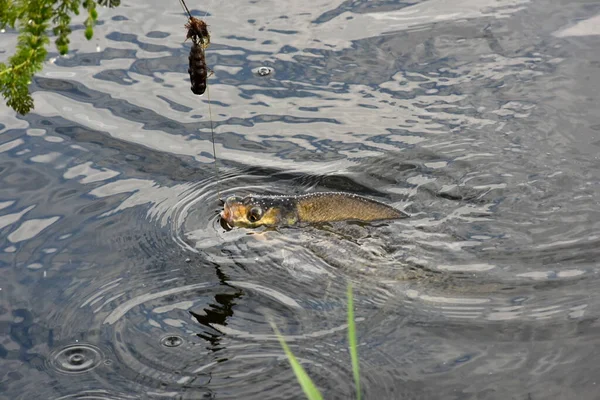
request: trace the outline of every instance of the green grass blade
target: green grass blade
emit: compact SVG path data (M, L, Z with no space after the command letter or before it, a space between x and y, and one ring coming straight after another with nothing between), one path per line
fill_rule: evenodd
M271 325L276 334L292 368L298 381L300 384L305 394L309 400L323 400L322 396L318 389L293 354L286 343L284 338L274 324Z
M352 283L350 282L347 289L348 323L348 334L349 348L351 356L352 367L354 378L357 395L357 399L361 400L360 376L358 355L355 324L354 317L354 309L353 298Z

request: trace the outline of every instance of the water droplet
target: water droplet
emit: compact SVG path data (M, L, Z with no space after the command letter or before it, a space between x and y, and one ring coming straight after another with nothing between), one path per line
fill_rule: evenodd
M97 347L87 344L68 345L54 353L51 358L51 365L60 372L74 374L83 373L89 371L99 365L103 361L103 356L101 352Z
M68 360L71 365L76 365L76 366L80 365L84 363L85 359L83 355L78 353L73 354L69 355Z
M180 336L174 335L170 335L161 339L161 344L166 347L177 347L183 344L183 340Z
M266 76L272 74L273 70L273 69L268 67L262 66L257 69L257 74L261 76Z

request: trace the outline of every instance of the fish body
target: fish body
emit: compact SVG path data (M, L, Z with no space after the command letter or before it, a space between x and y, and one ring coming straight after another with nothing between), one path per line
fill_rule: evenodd
M293 196L262 196L250 195L245 197L231 196L225 202L220 218L230 226L245 227L288 225L293 225L297 223L318 223L351 220L368 222L373 221L405 218L409 216L403 212L383 203L358 195L340 192L324 192Z

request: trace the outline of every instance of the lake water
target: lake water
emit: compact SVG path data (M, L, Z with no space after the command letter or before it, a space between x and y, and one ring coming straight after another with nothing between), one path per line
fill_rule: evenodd
M128 0L115 9L100 9L94 39L85 41L82 25L75 25L69 56L59 58L54 47L46 67L32 82L36 110L23 117L0 105L0 399L299 399L304 398L271 327L274 321L327 400L355 397L346 336L346 286L353 281L363 394L366 399L599 399L600 387L600 20L600 2L535 0L315 1L309 3L281 1L193 2L187 5L208 23L213 40L205 55L214 75L209 78L209 97L192 95L187 71L190 42L184 42L186 18L177 2ZM218 222L219 199L232 194L297 194L319 191L347 191L377 199L409 213L410 219L375 224L337 223L311 227L225 231ZM11 30L0 34L0 60L11 55L17 36ZM213 119L220 177L217 183L212 156L210 115ZM260 66L273 69L264 77L256 73Z

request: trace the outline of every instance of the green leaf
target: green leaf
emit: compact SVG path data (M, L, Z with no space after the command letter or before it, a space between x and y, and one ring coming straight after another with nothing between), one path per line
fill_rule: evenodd
M84 0L84 6L88 11L88 17L85 22L86 28L85 32L85 36L87 40L91 40L93 36L93 27L97 17L97 13L95 8L97 4L91 0Z
M300 364L291 351L286 343L284 338L274 324L271 324L289 361L295 374L295 375L305 394L309 400L322 400L322 395L304 369Z
M0 28L5 28L7 25L14 29L15 23L18 17L18 9L15 5L13 0L0 0Z
M352 285L351 281L348 285L347 293L348 321L348 331L349 351L350 349L352 367L357 396L357 400L361 400L360 376L356 332L354 317L354 313L353 294Z
M60 54L66 54L69 49L69 37L71 33L71 14L78 14L82 4L81 0L0 0L0 29L8 26L19 30L18 42L16 51L9 59L8 65L0 64L0 91L7 104L20 114L24 114L33 109L33 100L29 92L29 85L35 73L42 70L46 58L50 31L56 35L55 44ZM98 16L96 9L96 3L92 0L84 0L83 5L89 15L85 22L85 35L88 40L92 38L94 24ZM119 1L111 1L112 6L118 5Z
M119 6L120 4L120 0L97 0L97 3L102 6L105 7L113 8Z

